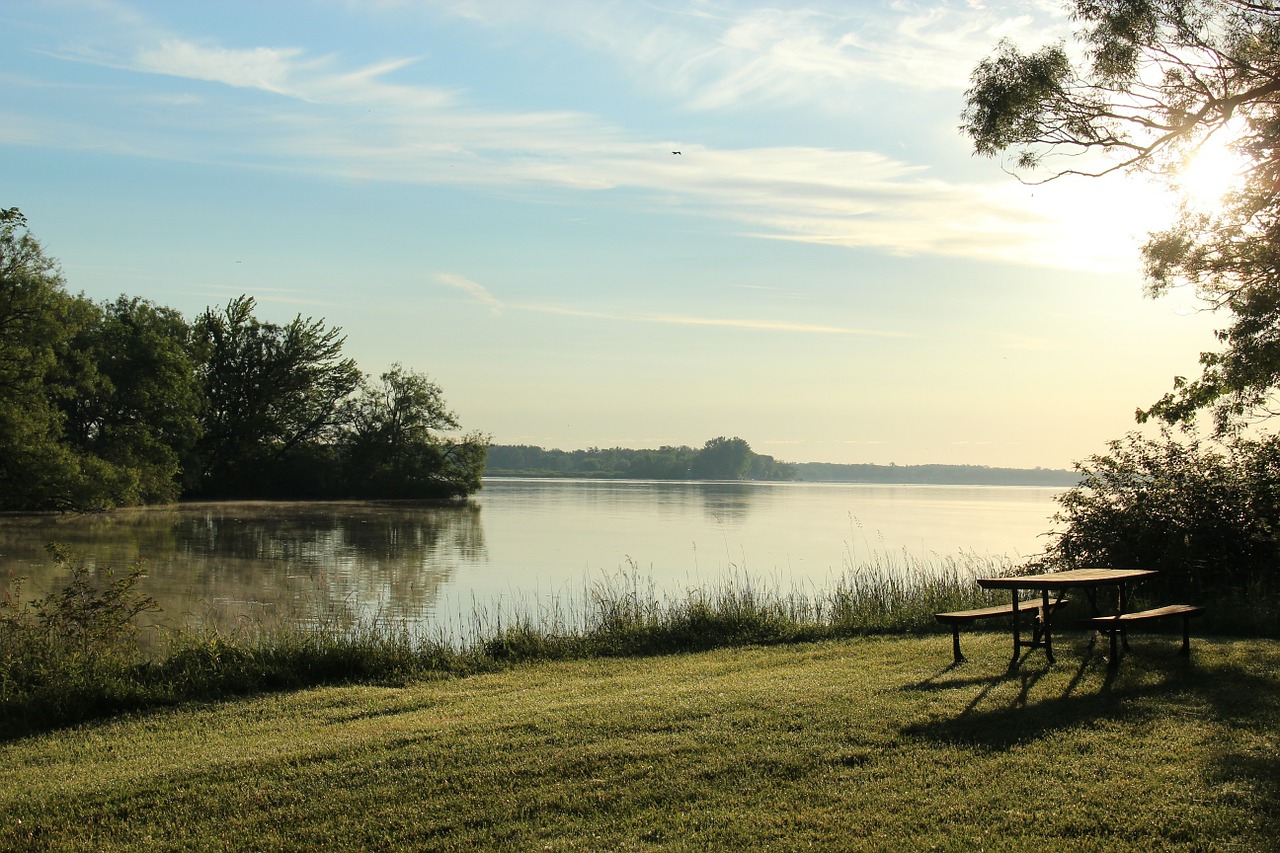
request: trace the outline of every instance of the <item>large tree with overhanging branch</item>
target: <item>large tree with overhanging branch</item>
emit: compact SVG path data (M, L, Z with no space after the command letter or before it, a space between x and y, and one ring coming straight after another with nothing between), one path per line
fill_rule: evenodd
M1151 234L1143 248L1148 292L1155 297L1175 287L1189 287L1227 320L1217 333L1221 349L1201 354L1201 376L1175 378L1173 390L1137 416L1187 426L1202 412L1210 413L1216 434L1226 437L1245 424L1280 413L1280 129L1280 0L1075 0L1069 4L1077 29L1074 39L1026 51L1005 40L974 70L961 125L980 155L1009 157L1008 166L1024 181L1035 182L1124 171L1146 171L1185 191L1192 165L1209 150L1225 147L1229 168L1222 170L1221 192L1208 203L1185 192L1177 217L1165 230Z

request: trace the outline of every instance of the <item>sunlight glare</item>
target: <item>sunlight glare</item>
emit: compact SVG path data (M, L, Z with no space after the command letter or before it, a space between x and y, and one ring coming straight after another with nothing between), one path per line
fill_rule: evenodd
M1203 143L1199 151L1190 156L1177 177L1177 186L1194 207L1204 210L1211 210L1220 206L1225 196L1239 181L1243 168L1242 158L1231 148L1232 134L1219 134Z

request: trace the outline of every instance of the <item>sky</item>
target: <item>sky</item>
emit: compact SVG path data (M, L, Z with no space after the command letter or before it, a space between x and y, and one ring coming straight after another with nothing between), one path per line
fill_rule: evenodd
M1140 178L1072 179L1029 187L1010 177L1001 161L977 157L958 128L971 69L1005 37L1028 49L1070 35L1071 25L1057 0L765 2L726 0L288 0L176 4L167 0L5 0L0 5L0 207L19 207L49 254L60 260L69 290L102 300L137 295L194 316L247 293L264 321L318 318L346 334L345 352L373 377L396 363L430 375L464 427L500 442L552 448L694 446L729 435L783 461L1067 468L1135 428L1134 412L1170 390L1174 375L1192 375L1223 319L1203 312L1190 294L1145 298L1138 247L1171 214L1170 198Z

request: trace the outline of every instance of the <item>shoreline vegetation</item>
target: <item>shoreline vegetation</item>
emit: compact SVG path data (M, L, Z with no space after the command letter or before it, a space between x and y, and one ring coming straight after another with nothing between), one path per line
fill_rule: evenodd
M36 601L23 600L21 579L10 578L0 598L0 742L128 713L187 703L340 684L405 685L424 678L473 676L535 661L669 655L747 646L809 643L878 635L946 635L932 614L996 603L993 594L979 589L974 577L1024 570L1007 559L973 555L922 560L908 555L871 557L846 569L830 588L811 591L770 587L744 572L714 586L674 592L659 589L635 569L582 589L579 598L500 605L478 603L466 624L419 630L386 618L276 627L242 624L230 631L204 626L167 629L162 643L141 644L137 616L157 610L155 602L139 590L140 565L117 573L54 547L50 551L70 577L63 587ZM1275 598L1256 591L1217 597L1201 628L1206 634L1276 636L1278 626L1264 603Z
M69 578L60 589L32 602L24 599L21 579L11 578L0 594L0 741L121 713L193 701L214 701L234 696L346 683L403 684L426 677L475 675L530 661L686 653L740 645L793 643L883 633L936 633L935 611L980 605L990 598L972 580L979 573L1013 571L1014 565L1000 558L967 556L924 562L909 555L872 557L846 569L832 587L814 592L770 587L743 572L715 586L675 592L659 589L633 565L615 577L583 587L577 595L536 602L477 603L466 623L419 629L386 618L269 627L244 623L230 630L203 626L166 628L159 642L141 643L139 617L159 609L139 588L141 565L115 569L91 565L80 556L51 545L50 554Z

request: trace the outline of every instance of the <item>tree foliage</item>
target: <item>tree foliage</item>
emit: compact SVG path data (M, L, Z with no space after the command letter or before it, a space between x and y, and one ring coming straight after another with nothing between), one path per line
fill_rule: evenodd
M1080 485L1058 496L1061 509L1054 519L1063 527L1046 554L1056 567L1135 566L1159 570L1160 574L1148 587L1157 586L1168 596L1186 596L1195 601L1215 592L1243 589L1256 582L1273 582L1280 560L1280 437L1206 445L1194 440L1174 441L1166 432L1158 441L1132 433L1076 466L1082 477Z
M720 436L707 441L699 454L695 457L691 472L695 479L726 480L743 479L749 474L753 454L749 445L745 440L736 437L732 439Z
M332 440L343 401L357 388L362 377L353 359L343 358L341 330L299 315L285 326L258 320L253 314L255 300L242 295L218 310L208 309L195 321L196 344L203 357L200 373L206 405L205 430L198 449L203 471L196 490L208 495L259 495L272 492L272 479L278 480L291 455L307 456L309 442Z
M352 402L342 446L346 467L345 486L355 496L418 498L458 497L478 489L488 447L487 438L474 433L457 440L446 440L440 433L460 428L455 415L447 408L440 387L423 374L395 364L374 383L364 379L359 395Z
M59 265L27 230L25 217L15 208L0 211L0 509L61 509L85 506L98 507L111 504L106 494L115 488L100 488L110 473L90 459L84 459L63 441L63 416L57 402L69 393L59 374L71 339L84 320L83 306L66 293Z
M422 375L396 366L373 385L342 352L342 331L301 315L283 325L255 318L253 298L241 296L219 309L209 308L190 324L175 310L126 296L101 304L67 293L58 265L27 231L25 218L17 208L0 209L0 510L99 510L121 505L174 500L178 497L457 497L479 489L488 442L484 435L445 436L459 427L437 386Z
M131 474L131 491L120 502L141 503L172 501L179 496L182 464L189 460L201 430L202 399L195 372L190 327L178 312L142 299L123 297L101 305L82 301L85 320L72 340L64 364L66 390L59 402L63 412L67 444Z
M1239 160L1240 180L1226 187L1220 203L1205 207L1186 196L1175 222L1166 230L1152 235L1143 250L1151 296L1180 285L1192 286L1209 305L1229 316L1229 324L1217 333L1223 349L1201 354L1202 375L1197 379L1175 378L1173 391L1137 416L1189 424L1200 410L1210 410L1217 433L1223 436L1254 417L1274 414L1280 375L1280 5L1274 0L1075 0L1069 5L1080 27L1073 45L1058 43L1027 53L1006 40L974 70L961 126L982 156L1016 151L1015 169L1030 182L1132 169L1151 172L1178 188L1184 168L1204 148L1225 141Z

